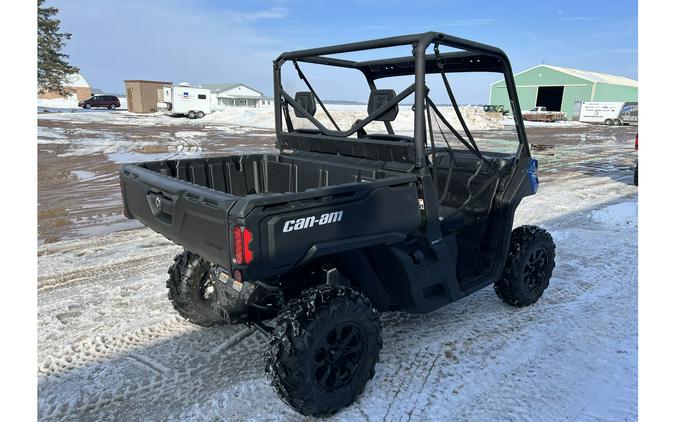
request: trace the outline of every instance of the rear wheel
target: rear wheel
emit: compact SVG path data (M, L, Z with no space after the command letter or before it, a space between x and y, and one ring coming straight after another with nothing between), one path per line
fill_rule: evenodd
M198 255L186 250L174 258L174 262L168 270L169 276L166 285L169 290L168 297L177 313L190 322L201 326L208 327L225 323L224 319L217 314L212 305L215 300L215 295L210 284L209 271L211 264L204 260Z
M196 117L200 119L204 117L205 113L204 115L204 112L200 111L198 113L197 111Z
M620 119L614 119L613 124L617 126L622 126L622 123Z
M331 414L353 403L363 391L367 382L372 378L382 344L380 320L367 297L351 289L335 286L324 285L319 287L305 290L300 298L290 301L280 316L272 337L268 353L266 369L273 386L282 399L300 413L306 415L320 415Z
M497 294L503 301L513 306L520 307L531 305L539 299L547 287L555 265L555 244L550 234L544 229L534 226L521 226L512 231L510 248L505 267L499 280L495 283L494 287Z
M604 122L605 125L611 125L613 124L613 120L611 119L606 119Z
M193 111L189 111L187 115L188 118L191 119L195 119L196 117L196 113Z

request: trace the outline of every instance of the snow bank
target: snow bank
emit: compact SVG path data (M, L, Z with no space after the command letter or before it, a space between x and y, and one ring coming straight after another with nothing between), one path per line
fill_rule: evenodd
M192 120L185 118L168 116L161 114L139 114L122 111L111 112L107 110L96 112L92 110L79 110L73 113L50 113L40 114L40 119L57 120L142 126L165 125L195 126L218 130L234 135L254 132L258 130L272 131L275 125L273 107L252 108L244 107L229 107L229 108L211 113L200 119ZM481 130L500 129L504 127L501 119L493 114L485 113L482 108L473 106L459 107L470 130ZM342 130L348 129L359 119L364 119L367 115L367 105L328 105L329 111ZM414 124L414 114L409 106L400 106L398 116L392 124L394 130L400 134L412 135ZM440 111L450 123L461 131L461 127L452 107L439 107ZM366 127L368 133L387 133L383 122L373 122ZM315 128L309 120L292 117L294 128ZM334 127L323 111L318 109L315 117L325 126L330 129ZM434 120L434 126L442 123Z
M630 202L624 202L617 204L611 205L605 208L592 212L591 217L594 221L615 227L637 227L638 216L637 207L637 202L632 201Z
M274 129L274 111L273 107L255 108L239 108L234 107L215 112L202 119L206 122L265 129ZM468 126L472 130L499 129L504 126L498 117L484 112L481 107L468 106L459 108ZM364 119L367 115L367 105L327 105L328 110L342 130L349 128L359 119ZM392 123L394 130L398 133L412 132L414 125L414 114L410 106L400 106L397 118ZM461 127L452 107L439 107L440 112L456 127ZM383 122L373 122L365 128L369 132L387 132ZM324 112L319 108L315 116L320 122L330 129L334 128ZM293 117L294 126L300 128L314 128L313 124L306 119L300 119Z
M38 107L47 108L57 108L61 109L74 108L78 108L78 99L73 93L66 98L42 99L38 99L37 102Z
M39 109L78 109L78 101L77 97L73 93L66 98L44 99L37 99L37 105ZM124 97L120 98L120 105L119 109L127 109L127 99Z

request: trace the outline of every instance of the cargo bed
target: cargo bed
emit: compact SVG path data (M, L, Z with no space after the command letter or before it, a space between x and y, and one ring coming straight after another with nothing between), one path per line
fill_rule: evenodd
M410 165L311 153L233 156L139 163L124 166L119 173L127 217L136 218L152 229L210 261L226 268L232 268L229 244L229 234L233 225L249 226L254 232L255 263L245 268L251 277L287 270L318 254L332 254L331 246L322 243L330 241L339 249L343 244L353 248L358 242L385 243L401 240L420 223L415 177L407 173ZM339 224L318 225L321 215L340 212ZM301 218L315 219L317 224L295 230L287 224Z

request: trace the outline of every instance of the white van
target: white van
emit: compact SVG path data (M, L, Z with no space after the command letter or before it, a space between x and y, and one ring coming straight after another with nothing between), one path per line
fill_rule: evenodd
M184 115L191 119L200 118L204 117L204 115L212 112L211 105L211 90L206 88L192 87L187 83L182 83L177 86L168 87L164 87L159 97L158 108L166 110L167 114L174 115Z
M579 117L579 122L596 123L600 123L608 125L638 124L638 102L583 102L581 106Z

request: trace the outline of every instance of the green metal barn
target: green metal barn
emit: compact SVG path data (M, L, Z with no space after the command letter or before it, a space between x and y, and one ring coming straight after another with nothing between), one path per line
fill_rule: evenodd
M560 67L542 64L514 75L521 109L528 110L536 106L543 106L552 111L564 111L570 119L574 114L575 102L579 108L581 102L595 101L602 102L615 102L638 101L638 82L628 78L600 73ZM490 104L497 105L504 105L506 109L511 110L504 80L491 83Z

